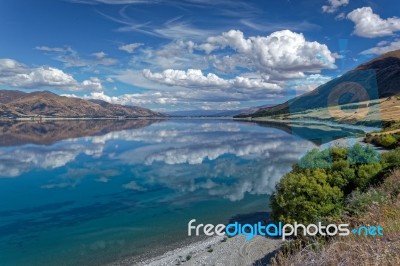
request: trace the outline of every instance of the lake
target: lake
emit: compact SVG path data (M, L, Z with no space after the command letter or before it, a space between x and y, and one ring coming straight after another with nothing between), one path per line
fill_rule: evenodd
M301 156L311 149L336 138L356 136L361 131L352 128L344 129L325 125L289 126L281 124L260 124L222 119L171 119L165 120L95 121L63 121L39 123L22 123L0 122L0 265L100 265L128 257L152 253L156 254L187 240L187 222L194 218L199 223L226 223L233 219L269 211L269 198L279 180Z

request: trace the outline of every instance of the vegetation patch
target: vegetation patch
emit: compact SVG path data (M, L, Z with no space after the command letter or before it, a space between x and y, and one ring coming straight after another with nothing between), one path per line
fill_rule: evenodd
M400 133L381 133L379 134L367 134L365 141L372 144L388 149L391 149L396 148L400 146Z
M272 265L400 265L400 170L396 169L400 166L400 148L392 150L381 155L369 146L356 145L350 148L333 148L321 151L313 150L303 157L293 168L291 172L284 176L279 184L271 202L273 219L288 223L296 222L305 224L321 222L340 223L350 223L350 226L371 225L379 225L384 228L384 236L376 237L361 236L310 237L300 236L291 240L287 241L272 261Z

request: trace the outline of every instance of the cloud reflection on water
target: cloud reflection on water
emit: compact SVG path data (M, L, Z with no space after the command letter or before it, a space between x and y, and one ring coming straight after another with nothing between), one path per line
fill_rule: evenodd
M81 179L98 171L106 171L111 169L124 169L122 174L125 178L121 188L139 192L144 192L153 186L160 186L176 192L176 196L170 195L163 200L174 201L175 197L197 193L209 196L221 197L234 201L241 200L246 193L258 195L272 193L276 183L290 168L292 164L307 150L316 146L312 142L304 140L276 129L258 127L254 125L228 121L190 121L180 122L169 121L159 124L154 124L149 127L112 132L99 136L93 136L75 140L62 141L49 146L31 145L19 146L14 149L0 147L0 165L1 177L15 177L36 169L50 171L48 183L41 186L43 188L54 188L75 187L79 185ZM71 175L71 169L81 160L79 156L85 156L85 167L93 172L80 172L80 179ZM99 172L95 181L107 184L115 180ZM51 170L59 168L70 169L62 176L52 175Z

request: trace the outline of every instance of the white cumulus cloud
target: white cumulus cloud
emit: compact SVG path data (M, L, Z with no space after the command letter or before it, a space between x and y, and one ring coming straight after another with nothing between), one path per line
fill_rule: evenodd
M59 69L47 66L42 66L34 68L29 68L16 60L10 59L0 59L0 85L20 88L31 89L52 88L69 91L79 91L83 90L92 91L102 91L103 89L101 82L98 78L93 77L88 80L84 80L83 82L79 82L71 75Z
M204 50L207 54L216 50L227 49L232 49L239 55L236 59L238 65L244 65L248 68L253 68L264 74L266 79L278 79L297 78L304 77L304 72L318 72L322 69L335 68L335 56L325 44L321 44L317 42L311 42L306 40L303 34L297 33L287 30L277 31L267 36L260 36L245 38L243 32L236 30L231 30L218 36L209 37L205 43L199 45L198 49ZM232 60L228 60L229 64L232 64Z
M328 5L326 5L322 6L322 11L326 13L333 13L337 11L341 6L346 6L349 2L349 0L328 0Z
M84 90L91 91L100 92L104 90L100 79L96 77L92 77L88 80L84 80L81 84Z
M347 15L348 19L355 23L354 34L362 37L371 38L393 35L395 32L400 31L400 18L396 17L386 18L388 19L382 19L379 15L374 13L371 7L363 7L354 10Z
M104 93L104 91L93 91L89 95L85 95L81 98L88 99L96 99L106 101L110 103L126 105L142 105L140 106L152 104L159 105L168 105L175 104L178 102L177 98L165 95L165 96L158 92L143 93L125 94L120 95L116 96L111 96ZM63 94L63 96L72 97L78 97L73 94Z
M7 58L3 58L5 59L0 59L0 77L12 76L16 74L23 73L25 72L26 66L21 63L20 63L15 60Z
M398 39L394 41L389 43L385 42L381 42L376 45L378 46L362 51L361 54L373 54L378 55L386 53L392 51L400 49L400 39Z
M0 83L11 86L16 87L30 88L50 86L63 87L75 87L76 83L75 79L70 75L66 73L61 70L54 68L45 66L41 66L30 70L29 69L24 73L16 73L15 75L11 75L5 78L0 78Z
M232 79L224 79L212 73L209 73L205 76L202 71L198 69L188 69L187 71L170 69L165 70L161 73L153 73L148 68L143 71L143 76L150 80L156 81L160 83L173 86L194 87L206 87L227 89L232 88L257 89L280 90L282 89L276 84L268 83L261 79L251 79L244 77L239 76Z

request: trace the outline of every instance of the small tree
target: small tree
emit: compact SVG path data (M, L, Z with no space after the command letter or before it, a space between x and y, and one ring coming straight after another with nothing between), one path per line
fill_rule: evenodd
M374 163L372 164L367 164L361 165L358 167L357 176L355 180L354 179L354 184L356 188L360 188L362 190L367 188L372 182L373 178L377 176L377 175L382 169L382 167L380 163Z
M299 222L300 223L311 223L340 214L343 209L344 198L356 189L363 189L367 188L382 169L382 164L378 162L379 154L370 146L364 146L357 144L347 150L343 148L334 148L321 151L315 149L311 151L302 158L299 163L294 165L292 171L284 176L277 186L276 191L271 197L272 217L277 220L287 223ZM385 155L385 165L391 166L396 165L400 165L400 151L395 154Z
M382 161L385 167L389 167L391 168L396 167L400 167L400 148L397 148L397 149L387 152L382 155Z
M389 148L394 147L397 143L397 139L393 136L389 134L387 135L385 135L381 136L380 142L381 146L386 147L384 148Z
M314 149L309 152L302 158L300 159L299 166L303 168L330 168L331 166L332 158L332 154L331 149L326 149L322 151L319 151L318 149Z
M375 151L371 145L367 145L363 146L362 145L357 143L352 147L349 149L348 154L348 161L352 164L364 164L375 163L379 161L379 155L377 151Z
M300 223L310 223L315 222L326 216L338 214L341 212L341 204L343 200L343 192L336 186L333 187L327 182L328 178L327 174L321 169L314 169L307 175L302 173L296 174L288 173L281 181L277 187L277 191L271 198L272 215L275 220L287 223L299 222Z

